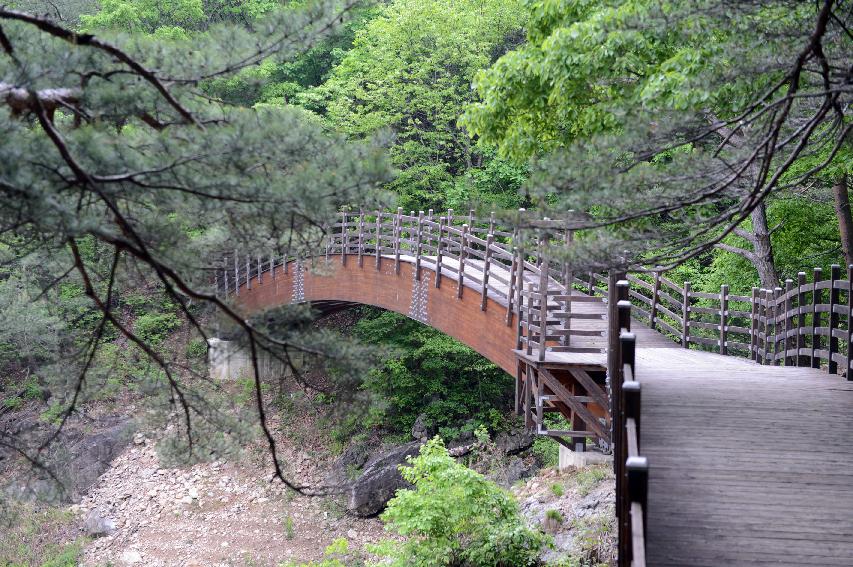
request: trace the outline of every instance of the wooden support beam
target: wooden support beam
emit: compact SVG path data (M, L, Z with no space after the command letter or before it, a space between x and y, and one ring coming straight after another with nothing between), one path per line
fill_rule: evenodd
M495 237L491 233L487 235L482 276L482 286L481 309L482 311L486 311L487 306L488 290L489 279L491 263L491 250L493 243Z
M833 264L830 270L829 313L828 361L827 370L828 374L838 374L838 368L837 361L832 357L839 352L839 342L837 336L833 333L839 326L839 316L836 311L836 307L840 302L840 291L837 287L837 283L840 279L840 266L837 264Z
M812 310L811 339L811 347L810 366L813 368L820 368L820 359L817 351L820 349L821 343L820 337L817 333L817 329L820 325L821 314L817 309L817 305L821 303L822 291L818 289L816 284L822 280L822 270L819 268L814 268L813 275L811 312Z
M556 395L560 400L568 406L584 421L586 428L594 432L599 437L609 442L610 438L609 432L602 426L598 420L581 402L577 401L570 391L563 385L559 381L548 369L541 367L537 370L541 379L544 380L544 385Z
M728 319L728 304L729 286L726 284L722 284L720 292L720 318L719 341L719 350L720 354L725 355L727 354L727 341Z

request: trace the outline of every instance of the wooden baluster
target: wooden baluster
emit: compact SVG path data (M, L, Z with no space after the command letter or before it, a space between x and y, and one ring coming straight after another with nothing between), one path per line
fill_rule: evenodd
M726 284L721 285L720 298L720 324L719 347L720 354L725 355L727 354L727 345L728 305L729 301L728 297L729 293L729 286Z
M488 288L489 275L491 260L491 248L493 244L494 237L491 233L487 235L485 255L482 280L482 287L481 310L485 311L487 306Z
M545 352L547 340L548 320L548 298L549 284L548 261L545 252L545 240L541 237L539 250L540 264L540 276L539 280L540 300L540 331L539 354L539 361L545 361Z
M533 303L534 283L527 283L526 324L526 352L528 356L532 356L533 332L531 328L533 321L532 314L533 316Z
M445 217L439 217L439 226L436 257L436 266L435 287L440 289L440 285L442 273L442 261L444 241L444 235Z
M359 214L358 229L358 264L359 268L363 268L364 242L364 231L365 227L364 216L364 211L360 210Z
M347 225L348 223L348 215L346 211L341 211L342 218L341 229L341 264L345 266L346 264L346 257L349 251L349 233Z
M812 314L811 335L811 351L810 364L812 368L820 368L820 359L817 352L820 348L821 344L820 336L818 334L817 329L820 325L821 314L817 311L817 305L821 304L822 295L822 291L817 288L817 284L822 280L822 270L819 268L814 268L813 274L812 291L812 299L811 310Z
M488 233L493 235L495 226L496 221L495 216L495 212L491 210L490 214L489 223L489 229Z
M516 301L518 318L517 316L517 333L520 338L521 328L522 330L522 310L524 305L523 300L524 272L524 266L523 261L524 255L523 246L518 246L518 256L516 272ZM517 348L521 348L519 340L519 345Z
M660 272L656 271L653 274L653 287L650 311L650 328L654 330L656 327L656 321L659 302L660 304L660 291L661 279Z
M594 295L595 287L595 280L594 273L590 271L589 275L588 294L588 295L592 296Z
M784 322L784 342L783 340L785 354L784 357L784 365L789 366L794 365L794 357L790 355L790 352L795 345L792 335L793 333L793 317L792 313L793 309L793 280L785 279Z
M464 272L467 254L467 236L469 228L469 224L463 224L462 228L460 253L459 256L457 298L462 298L464 283Z
M511 250L512 252L512 256L508 278L506 320L507 327L512 325L513 303L514 305L515 284L516 278L515 274L517 267L517 259L518 249L514 245Z
M262 260L260 256L258 256L257 259L257 273L258 285L262 284Z
M378 210L376 212L375 239L375 266L376 270L381 270L381 263L382 241L381 235L382 219L382 212Z
M395 273L399 276L400 270L400 246L402 218L402 207L398 207L394 225L394 234L393 239L394 243L395 263Z
M837 361L833 359L833 355L839 353L839 342L835 332L839 325L839 316L836 311L836 307L840 302L840 291L837 287L837 284L840 279L840 266L836 264L832 264L830 272L829 309L829 316L828 361L827 372L830 374L838 374L838 366Z
M768 319L769 305L768 307L769 290L765 289L761 289L759 293L761 309L760 308L761 318L762 340L761 350L762 348L761 364L768 364L769 346L769 334Z
M273 281L275 281L276 277L275 266L275 255L273 251L270 256L270 266L269 270L270 270Z
M427 219L427 223L426 232L427 233L426 240L428 247L432 247L433 238L432 233L432 223L434 222L433 215L433 209L428 209Z
M246 286L247 290L251 290L251 261L249 256L247 256L246 261Z
M798 290L797 311L798 315L797 320L797 331L796 338L797 350L796 365L804 367L810 366L810 358L806 355L802 355L802 350L806 348L805 334L806 326L807 294L807 283L805 271L797 273L797 286Z
M683 297L684 301L682 307L682 318L683 322L682 337L682 346L685 348L689 348L690 331L689 327L690 311L690 302L691 284L689 281L685 281L683 285Z
M782 288L776 287L773 291L773 346L774 356L773 365L780 365L782 357L780 357L779 337L780 317Z
M846 340L847 354L844 374L849 382L853 380L853 376L851 372L851 359L853 359L853 351L850 350L853 345L853 264L849 264L847 271L847 304L846 308L847 322L847 338Z
M572 304L573 284L574 277L569 262L563 262L563 277L565 289L566 299L563 303L563 307L564 315L560 326L563 331L560 339L560 343L565 346L570 344L571 315L573 306ZM566 229L564 239L567 249L572 245L574 231Z
M423 211L419 211L417 223L416 242L416 257L415 276L417 281L421 281L421 266L422 244L422 236L424 212Z
M752 287L751 304L750 329L750 358L754 361L758 361L758 341L759 319L759 289L756 287Z
M469 230L473 229L475 225L475 210L473 209L469 209L468 222Z

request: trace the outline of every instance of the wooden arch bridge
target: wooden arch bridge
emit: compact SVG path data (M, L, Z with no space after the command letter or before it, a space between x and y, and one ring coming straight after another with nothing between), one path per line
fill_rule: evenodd
M216 289L248 315L288 303L310 302L327 311L365 303L403 314L453 336L515 376L515 408L530 429L579 451L590 437L613 448L617 482L616 509L619 526L619 565L689 566L782 565L853 566L853 387L850 354L853 341L853 265L844 275L836 265L826 277L818 270L772 290L754 289L750 297L730 294L726 285L716 294L692 291L689 283L679 285L659 274L577 274L546 252L556 241L570 243L573 231L557 221L541 221L531 246L494 220L466 215L398 212L345 213L331 226L325 248L312 258L230 257L216 275ZM552 411L564 415L571 428L550 430L545 416Z

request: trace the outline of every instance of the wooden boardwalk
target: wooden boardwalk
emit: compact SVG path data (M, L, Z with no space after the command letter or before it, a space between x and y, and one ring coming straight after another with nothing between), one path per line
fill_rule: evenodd
M692 350L644 348L638 339L636 370L643 387L641 447L650 464L646 538L647 565L655 566L818 565L853 566L853 383L816 369L764 366L741 359Z

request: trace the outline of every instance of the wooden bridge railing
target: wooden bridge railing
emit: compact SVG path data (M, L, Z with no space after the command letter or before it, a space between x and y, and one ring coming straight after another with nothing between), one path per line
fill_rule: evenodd
M557 243L571 242L572 230L559 221L545 220L534 241L519 238L518 232L499 225L493 213L488 219L476 218L472 210L466 215L456 215L452 209L437 217L433 211L405 214L399 208L396 213L381 212L340 212L338 220L328 226L325 247L314 256L324 255L329 262L339 257L341 262L356 261L361 268L368 262L378 270L392 262L395 272L399 274L402 261L414 263L414 277L420 281L424 266L435 272L434 285L439 288L448 279L456 282L457 297L461 298L467 286L481 295L481 309L486 310L490 297L506 308L506 325L517 325L517 348L544 361L548 352L602 352L599 348L572 345L573 336L603 335L601 331L572 329L572 319L588 318L592 315L572 312L572 302L604 302L603 298L568 292L567 282L573 281L574 277L567 265L548 256L547 249ZM254 278L262 279L268 271L275 278L275 267L284 266L285 272L293 258L273 257L241 258L236 252L216 274L216 288L220 295L240 294L241 285L249 289Z
M641 388L635 374L636 337L630 332L632 304L628 299L631 290L628 280L619 280L615 285L616 291L610 293L611 303L614 307L615 321L611 321L611 333L609 339L609 358L608 379L610 384L614 470L616 478L616 514L618 526L618 567L645 567L645 521L647 505L649 462L640 452Z
M844 280L840 266L834 264L827 279L820 268L815 268L810 282L804 272L800 272L796 281L786 279L784 288L766 289L753 288L750 296L731 294L728 285L722 285L719 293L694 292L689 281L678 285L659 273L627 275L627 279L632 285L629 295L635 317L679 342L686 348L695 345L720 354L746 357L763 364L826 368L828 373L845 375L852 380L850 353L853 333L853 265L849 266ZM600 284L592 290L603 294L607 288ZM575 286L586 284L576 279Z

